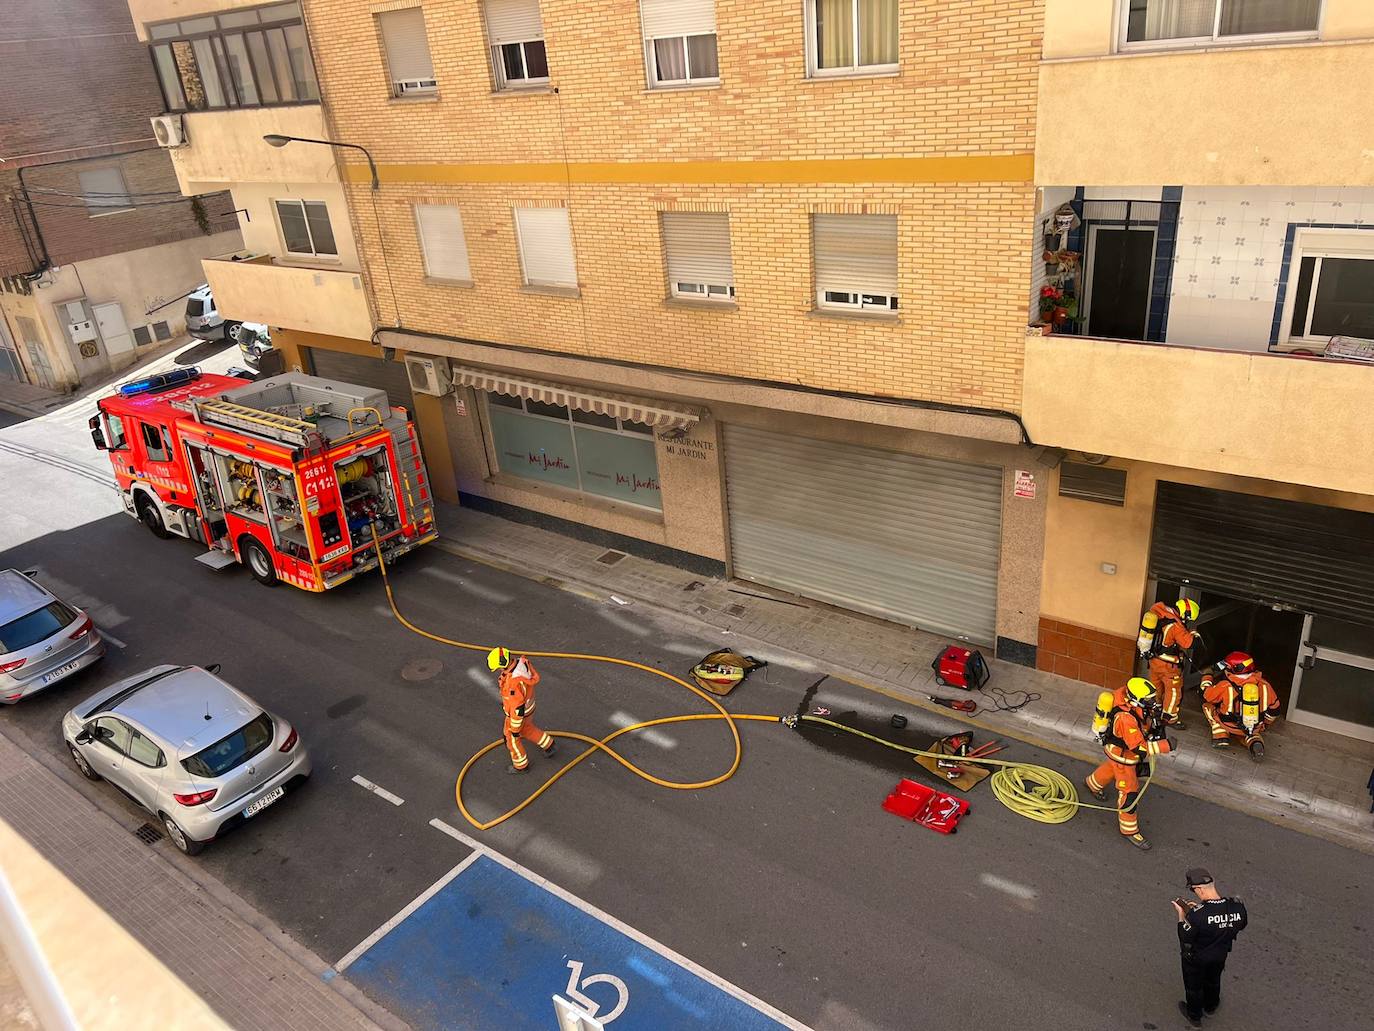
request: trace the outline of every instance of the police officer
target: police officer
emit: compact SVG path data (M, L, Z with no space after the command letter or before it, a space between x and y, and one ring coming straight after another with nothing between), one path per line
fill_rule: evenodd
M1182 971L1186 1000L1178 1003L1180 1011L1193 1027L1201 1027L1203 1014L1213 1014L1220 1005L1221 977L1234 940L1247 924L1247 909L1239 899L1219 896L1210 872L1202 868L1193 868L1186 872L1187 885L1197 901L1175 898L1172 903L1178 918L1177 932L1181 948Z

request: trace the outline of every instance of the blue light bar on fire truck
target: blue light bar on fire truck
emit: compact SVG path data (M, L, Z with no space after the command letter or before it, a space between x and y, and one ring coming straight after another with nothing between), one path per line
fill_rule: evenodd
M118 387L117 392L119 396L126 398L149 393L156 393L176 388L197 379L202 375L198 367L187 367L129 382Z

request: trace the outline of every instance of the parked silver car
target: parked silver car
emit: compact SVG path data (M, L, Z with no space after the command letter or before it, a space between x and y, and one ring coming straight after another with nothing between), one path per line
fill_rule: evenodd
M57 682L95 663L105 655L106 645L88 616L82 611L61 601L25 573L15 569L0 570L0 703L12 704Z
M106 779L158 819L177 848L192 856L225 830L254 816L306 781L312 769L308 754L292 724L269 713L216 675L220 667L161 665L110 685L68 712L62 722L63 735L79 771L90 780Z
M211 289L208 284L204 284L187 296L185 319L187 331L190 335L199 339L214 340L225 338L229 334L225 321L218 311Z

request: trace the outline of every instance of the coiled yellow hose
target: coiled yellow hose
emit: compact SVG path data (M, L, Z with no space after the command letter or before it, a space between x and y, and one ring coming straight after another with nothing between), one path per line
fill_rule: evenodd
M911 748L818 716L781 716L765 714L732 714L713 696L665 670L619 657L589 654L510 649L526 656L606 663L635 669L666 679L697 695L717 711L711 713L685 714L644 721L623 727L599 739L571 731L550 731L555 738L579 741L587 746L517 805L489 821L478 820L467 807L462 796L465 778L478 761L497 748L505 747L503 738L491 742L472 755L460 770L455 786L456 803L464 818L478 830L490 830L524 810L585 759L601 750L638 777L660 787L676 790L698 790L714 787L735 776L742 759L742 744L737 723L743 721L795 724L801 722L821 724L911 755L950 759L948 754ZM679 782L661 778L643 769L611 747L611 742L624 735L662 725L711 720L724 720L731 735L734 754L728 769L718 776L695 782ZM1049 825L1066 822L1081 808L1117 813L1118 808L1079 801L1074 785L1060 773L1046 767L987 758L967 760L972 763L1002 767L990 777L991 790L999 802L1018 815ZM429 640L470 651L487 653L492 646L459 641L426 631L410 622L399 610L374 526L372 532L389 607L402 626ZM1149 782L1147 778L1133 804L1120 811L1130 811L1137 806Z

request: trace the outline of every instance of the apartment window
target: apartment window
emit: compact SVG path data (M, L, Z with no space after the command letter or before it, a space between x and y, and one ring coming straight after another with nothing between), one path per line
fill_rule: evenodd
M133 205L122 171L116 165L102 168L90 168L79 172L79 183L90 217L96 217L131 210Z
M337 257L337 248L326 203L322 201L305 201L292 199L274 201L285 247L288 254L297 255Z
M377 16L380 33L383 41L393 96L434 93L437 88L422 10L417 7L383 13Z
M542 287L577 288L575 259L568 210L564 208L526 208L515 208L515 225L525 285Z
M168 111L198 110L318 102L319 93L298 1L151 25L148 30L152 60Z
M466 283L471 281L470 265L461 213L456 206L448 205L419 204L414 207L426 274L434 278Z
M896 311L898 307L897 290L897 219L895 215L855 215L817 214L813 217L813 243L817 306L825 309L852 310Z
M510 475L660 511L662 506L653 431L650 425L536 400L488 393L488 412L499 471Z
M735 295L730 241L729 218L725 213L667 212L662 215L663 245L671 295L684 298L727 302L733 300Z
M538 0L485 0L484 6L495 84L498 89L547 84L549 76Z
M1256 37L1289 36L1314 36L1318 29L1322 0L1127 0L1122 9L1124 44L1190 44L1232 41Z
M715 0L641 0L642 21L645 40L646 61L650 87L666 87L719 82L715 12Z
M898 0L806 0L809 73L817 76L896 71L898 63Z
M1299 233L1291 266L1297 280L1288 286L1292 296L1288 326L1290 339L1324 341L1334 336L1374 339L1374 232L1353 230L1330 232L1311 231Z

